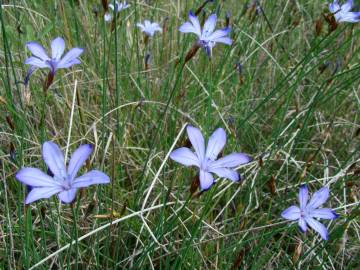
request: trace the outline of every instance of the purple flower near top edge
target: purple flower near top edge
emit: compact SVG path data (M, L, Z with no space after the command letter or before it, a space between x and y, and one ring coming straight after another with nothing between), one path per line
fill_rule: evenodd
M92 144L81 145L72 155L68 164L67 169L64 161L64 157L63 153L56 143L48 141L43 144L42 149L42 155L45 162L53 174L54 176L52 177L36 168L22 168L16 175L17 180L31 187L31 189L26 198L25 203L28 204L40 199L51 197L53 195L58 194L58 199L65 203L71 203L75 198L77 190L95 184L106 184L110 182L110 178L102 172L97 170L92 170L86 173L81 176L77 177L77 173L93 151Z
M200 186L201 190L207 190L213 185L214 181L213 173L220 177L229 179L235 182L240 181L240 175L234 170L237 166L248 163L252 160L248 155L241 153L233 153L216 160L226 143L226 132L221 128L216 129L209 139L206 150L205 149L205 144L203 136L200 130L192 126L187 126L187 133L191 143L195 151L195 153L188 148L184 147L174 150L170 155L171 159L186 166L195 166L199 168L200 172L199 179L200 177Z
M204 24L203 29L201 29L200 23L197 17L190 11L189 16L190 22L186 22L180 26L179 31L183 33L195 33L198 37L198 44L204 49L210 58L212 52L212 48L217 44L215 43L221 43L225 44L230 45L232 44L232 40L229 36L231 28L227 27L223 29L215 30L216 22L217 22L217 18L216 14L213 14L208 17Z
M329 4L329 8L330 12L334 14L335 20L338 22L346 22L355 23L360 21L360 12L350 12L353 7L353 0L347 0L344 4L340 6L337 0L335 0L333 3Z
M38 68L49 68L51 73L54 75L57 70L63 68L68 68L73 65L81 63L78 57L83 53L84 49L80 48L72 48L63 56L65 48L65 42L60 36L51 41L51 59L47 54L43 46L36 42L29 42L25 45L31 52L33 55L25 60L25 64L31 65L25 79L26 84L27 83L31 74Z
M152 24L149 20L145 20L143 24L141 23L137 23L137 25L141 30L143 32L148 36L153 37L156 31L162 32L162 29L159 24L155 22L153 23Z
M117 13L121 11L130 7L130 5L126 3L128 2L126 1L122 2L124 3L120 3L117 1L115 1L115 6L113 5L114 1L112 0L109 1L111 2L108 6L113 12ZM107 12L104 16L104 20L107 22L111 21L111 20L113 16L111 13Z
M326 187L324 187L314 193L312 197L308 203L308 189L306 185L302 185L300 188L298 197L299 201L299 207L295 205L291 206L282 212L281 216L286 219L291 220L298 220L298 224L301 231L306 232L307 230L307 225L309 226L321 235L322 239L327 240L328 238L328 232L326 227L314 218L333 219L339 217L332 209L326 208L318 208L325 203L329 196L329 189Z

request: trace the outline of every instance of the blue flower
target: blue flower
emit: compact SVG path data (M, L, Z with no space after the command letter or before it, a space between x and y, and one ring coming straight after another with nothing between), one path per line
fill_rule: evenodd
M25 203L28 204L40 199L48 198L58 193L58 199L65 203L71 203L75 198L77 190L95 184L106 184L110 182L109 176L98 170L92 170L86 173L81 176L77 177L77 173L93 151L93 147L88 144L80 146L72 155L67 168L64 162L64 156L61 150L55 143L48 141L43 144L42 151L43 159L54 176L50 176L36 168L22 168L16 175L16 179L32 188L26 198Z
M137 23L137 25L141 30L143 32L148 36L153 37L156 31L162 32L162 29L158 23L155 23L157 22L152 23L148 20L146 20L145 19L144 24L140 23Z
M353 5L353 0L347 0L344 4L340 6L337 0L333 0L335 1L329 5L329 9L333 14L335 18L336 22L348 22L355 23L360 21L360 12L351 12L350 10L352 9Z
M195 33L198 37L198 45L205 49L206 53L211 57L212 49L217 43L221 43L225 44L230 45L232 44L232 40L229 36L231 28L227 27L223 29L215 30L216 22L217 22L217 18L216 14L210 15L204 24L203 29L201 29L200 23L197 17L190 11L189 16L190 22L186 22L180 26L179 31L183 33Z
M300 188L299 195L298 195L300 207L293 205L288 208L282 212L281 216L286 219L291 220L298 220L298 224L302 232L307 232L307 225L308 225L317 232L319 233L324 240L328 240L328 232L325 226L315 219L313 218L334 219L339 216L331 209L327 208L318 208L325 203L329 196L329 189L326 187L321 188L321 189L314 193L310 201L308 203L308 189L306 185L302 185Z
M26 59L25 64L31 65L26 77L25 82L27 83L31 74L38 68L49 68L52 75L54 75L58 69L71 67L73 65L81 63L78 57L83 53L84 49L80 48L73 48L67 52L63 57L63 55L65 48L65 43L63 39L57 36L51 43L51 52L52 54L50 58L43 47L36 42L27 42L26 46L32 54L32 56Z
M115 7L112 3L115 1L112 0L111 1L111 2L108 6L113 12L117 13L121 11L130 7L130 5L125 1L122 3L118 3L120 2L116 1L115 2ZM104 20L107 22L111 21L112 17L112 14L108 12L104 14Z
M192 126L188 126L187 129L188 136L195 151L195 153L188 148L184 147L174 150L170 155L171 159L186 166L195 166L199 168L200 174L200 186L201 190L207 190L213 185L214 181L213 172L220 177L227 178L235 182L240 181L240 175L233 169L240 165L245 164L251 161L251 159L248 155L241 153L233 153L216 160L226 143L226 133L222 128L218 128L209 138L206 150L205 149L205 145L204 138L200 130Z

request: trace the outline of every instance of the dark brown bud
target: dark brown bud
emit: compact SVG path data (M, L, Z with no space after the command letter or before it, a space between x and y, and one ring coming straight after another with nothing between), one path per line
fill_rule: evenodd
M54 74L55 76L54 72L51 72L51 70L48 74L48 75L45 81L44 80L43 89L45 95L47 92L47 91L53 82L54 78Z
M323 21L321 19L317 19L319 20L316 20L315 25L315 32L316 36L320 36L322 32L323 28Z
M101 0L101 3L104 10L107 11L108 9L108 1L106 0Z

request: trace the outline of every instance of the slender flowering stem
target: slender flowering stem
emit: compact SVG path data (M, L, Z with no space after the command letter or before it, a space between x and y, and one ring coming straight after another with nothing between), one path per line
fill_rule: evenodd
M67 160L69 147L70 143L71 134L73 122L74 111L76 99L77 87L77 80L75 80L73 95L71 111L70 116L69 129L68 134L66 147L65 154L65 159L64 163L67 164Z

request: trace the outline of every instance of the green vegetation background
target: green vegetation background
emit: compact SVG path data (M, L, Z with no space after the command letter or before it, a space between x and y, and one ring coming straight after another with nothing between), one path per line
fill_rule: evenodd
M209 3L203 11L206 16L214 11L219 15L218 27L224 27L226 11L231 13L233 46L217 45L210 60L202 50L182 68L181 62L195 40L195 36L179 33L178 28L187 18L188 11L198 8L203 1L177 0L157 1L130 1L131 8L119 13L116 23L105 24L100 1L71 0L61 1L10 0L1 2L0 95L0 269L27 269L46 258L37 269L104 269L108 268L143 269L359 269L359 169L360 104L359 89L359 25L341 24L330 34L322 14L328 11L326 1L260 1L262 9L256 12L249 1L232 0ZM22 203L27 191L13 176L23 166L46 167L41 159L41 144L47 140L53 140L65 149L70 125L70 115L75 87L77 92L69 149L69 154L81 143L95 144L95 151L86 167L101 169L113 179L109 186L92 187L78 193L77 202L72 205L60 205L56 197L26 206ZM207 137L219 126L227 131L228 141L223 153L238 151L249 153L255 160L239 170L244 178L239 185L220 179L209 191L202 194L189 192L196 175L196 169L185 168L166 158L173 144L177 147L187 144L186 132L180 133L186 123L199 126ZM324 221L330 232L330 239L326 243L310 230L306 235L280 218L281 211L297 201L298 186L307 182L312 192L329 183L332 196L325 206L335 208L342 217L332 222ZM38 70L32 75L29 86L21 84L29 67L22 64L31 53L24 48L27 41L37 41L49 49L51 40L58 36L64 37L67 48L83 46L82 64L58 72L46 96L41 88L48 71ZM150 19L165 25L163 34L157 34L145 45L143 36L136 27L136 22ZM152 57L146 68L144 60L147 53ZM119 223L95 230L113 220ZM85 239L71 242L86 234Z

